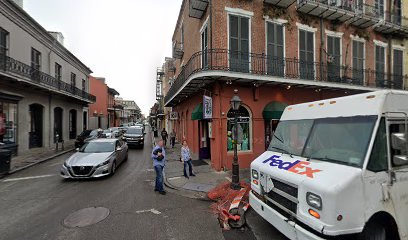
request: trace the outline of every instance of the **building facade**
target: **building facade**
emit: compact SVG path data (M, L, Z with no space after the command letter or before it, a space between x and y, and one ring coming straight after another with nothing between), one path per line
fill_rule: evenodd
M141 111L140 109L134 100L125 100L119 97L115 99L117 105L123 107L123 109L120 109L118 113L120 121L120 124L133 123L140 121L141 115Z
M28 151L33 148L50 147L58 140L67 141L76 137L83 129L87 128L88 120L88 104L95 101L95 96L89 94L89 77L91 70L86 66L68 50L64 47L63 42L58 41L52 34L48 32L13 1L0 1L0 8L0 147L10 149L17 153Z
M115 101L116 96L120 95L119 94L115 89L111 88L108 87L108 100L107 105L108 109L108 127L117 127L119 126L117 118L116 112L121 109L121 106L117 105Z
M209 158L214 168L218 170L231 168L233 154L232 139L233 117L238 113L243 139L242 144L238 144L240 165L247 168L251 161L267 148L284 109L287 105L372 91L384 88L405 89L406 77L406 55L405 42L408 35L408 23L403 16L408 7L398 0L331 1L305 0L226 0L220 1L184 0L182 4L172 40L174 64L174 78L167 80L170 87L164 94L164 106L172 108L178 139L186 139L194 152L202 158ZM232 111L229 102L234 93L235 88L243 102L238 112Z
M95 77L91 76L89 77L90 89L90 93L96 96L96 102L89 105L90 114L89 117L89 129L94 129L99 128L106 129L108 126L108 87L105 78L99 77Z

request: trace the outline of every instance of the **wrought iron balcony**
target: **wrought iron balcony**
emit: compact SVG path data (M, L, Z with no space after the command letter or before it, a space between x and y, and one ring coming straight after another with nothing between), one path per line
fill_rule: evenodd
M174 106L175 104L198 91L199 87L203 80L198 80L197 86L188 86L187 81L191 81L190 77L194 74L206 71L213 72L208 76L213 76L217 79L222 79L222 75L228 78L227 72L238 73L242 73L240 79L247 78L249 83L253 82L250 75L264 76L271 77L266 80L272 82L274 81L288 84L292 83L290 79L297 80L297 84L301 81L301 85L317 86L321 86L323 82L328 88L347 89L351 88L370 91L373 88L382 88L403 89L406 76L389 74L368 69L358 69L347 66L343 66L325 62L305 62L295 58L278 58L269 56L264 54L248 53L239 52L221 49L210 49L206 51L194 53L175 80L165 97L164 102L166 106Z
M382 33L398 35L404 37L408 37L408 19L404 17L400 16L402 15L386 11L384 14L377 14L377 16L380 20L374 27L375 30Z
M297 10L304 13L330 20L334 20L353 25L361 28L365 28L370 27L374 25L379 21L377 12L379 11L373 6L359 3L359 1L341 0L298 0Z
M190 0L189 3L189 16L194 18L201 19L203 16L209 4L209 0Z
M172 57L175 59L182 59L182 58L184 54L183 44L176 41L173 45Z
M18 61L10 57L4 55L0 55L0 72L10 73L17 75L30 83L37 84L48 89L56 91L60 91L66 94L73 95L81 98L89 102L95 102L97 98L93 95L61 80L59 80L28 65Z
M293 3L297 1L295 0L264 0L264 2L270 4L275 5L279 7L286 8L293 4Z

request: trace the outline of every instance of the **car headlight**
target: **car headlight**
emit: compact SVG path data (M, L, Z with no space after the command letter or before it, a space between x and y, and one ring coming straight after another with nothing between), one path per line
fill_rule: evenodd
M140 140L144 140L143 136L141 139L140 137Z
M97 167L101 167L109 164L110 160L107 160L105 161L97 166Z
M253 169L252 170L252 178L255 179L259 179L259 176L258 171L257 171Z
M309 192L307 192L306 196L306 200L309 206L310 206L319 210L323 209L322 208L322 201L321 197L313 193Z

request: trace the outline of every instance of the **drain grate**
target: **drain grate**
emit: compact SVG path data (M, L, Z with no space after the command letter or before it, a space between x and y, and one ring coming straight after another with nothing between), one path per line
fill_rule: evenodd
M93 207L89 208L85 208L72 213L64 219L63 224L65 226L69 228L80 228L96 224L105 219L109 216L110 212L109 209L102 207Z

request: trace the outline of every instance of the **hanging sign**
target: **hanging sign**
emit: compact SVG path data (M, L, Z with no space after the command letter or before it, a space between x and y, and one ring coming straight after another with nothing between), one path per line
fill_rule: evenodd
M176 112L171 112L170 115L170 120L177 120L178 118L178 113Z
M212 97L206 96L204 94L203 99L203 119L212 119Z

